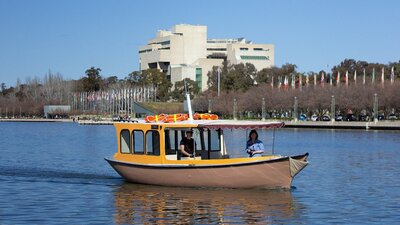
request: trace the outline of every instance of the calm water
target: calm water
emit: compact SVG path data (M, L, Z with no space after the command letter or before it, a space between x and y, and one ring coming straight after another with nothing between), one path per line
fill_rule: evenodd
M115 150L115 129L111 126L80 126L70 123L8 123L2 122L0 128L0 224L180 224L242 224L246 223L275 224L325 224L329 223L354 224L400 224L400 132L331 130L307 130L283 129L276 133L275 151L284 154L297 154L309 152L311 164L296 177L293 184L296 187L289 191L279 190L254 190L202 189L159 187L125 183L102 158L112 156ZM238 144L243 145L245 137L234 132L229 134ZM267 142L271 140L269 135L265 132L259 135Z

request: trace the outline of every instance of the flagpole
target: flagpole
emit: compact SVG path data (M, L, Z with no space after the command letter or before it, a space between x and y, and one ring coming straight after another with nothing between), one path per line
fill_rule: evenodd
M365 67L363 70L363 85L365 85L365 77L366 79Z

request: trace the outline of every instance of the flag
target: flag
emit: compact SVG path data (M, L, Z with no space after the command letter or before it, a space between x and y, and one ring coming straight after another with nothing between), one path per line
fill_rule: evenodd
M346 70L345 79L345 83L347 87L348 85L348 71Z
M278 88L281 88L282 84L282 80L280 75L278 78Z
M314 74L314 86L316 86L317 80L317 76L315 72Z
M392 67L391 70L391 84L395 83L394 82L394 67Z
M356 82L357 76L357 71L355 69L354 74L354 81L356 84L357 80Z
M365 80L366 76L365 67L363 70L363 83L365 86Z
M322 71L321 80L321 85L324 86L324 73Z
M285 89L287 87L289 82L288 83L288 78L286 74L285 76L284 83Z
M384 67L382 67L381 81L382 85L384 84Z
M372 83L375 83L375 68L373 68L372 73Z
M337 75L337 86L341 85L340 84L340 73L338 70Z
M295 75L293 72L292 76L292 80L291 84L292 88L295 88Z
M273 89L274 85L274 76L272 76L271 86Z

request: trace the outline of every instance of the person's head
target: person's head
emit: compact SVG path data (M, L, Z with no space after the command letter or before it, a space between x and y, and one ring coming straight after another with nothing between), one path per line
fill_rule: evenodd
M186 132L186 136L187 138L191 138L193 135L193 131L189 130L187 131Z
M249 136L249 140L258 140L258 135L257 131L253 129L253 130L250 131Z

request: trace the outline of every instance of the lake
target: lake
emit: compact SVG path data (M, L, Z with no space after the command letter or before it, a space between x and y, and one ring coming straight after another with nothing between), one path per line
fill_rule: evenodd
M0 127L0 224L196 224L330 224L334 223L347 224L391 224L400 223L400 131L373 131L351 130L281 129L277 131L274 145L275 153L286 155L310 153L309 164L294 180L292 190L247 190L163 187L127 183L109 166L103 157L111 157L117 148L114 126L80 126L75 123L31 123L1 122ZM233 131L229 134L235 142L234 144L245 145L246 134ZM271 132L260 131L260 136L266 144L271 141L270 136Z

